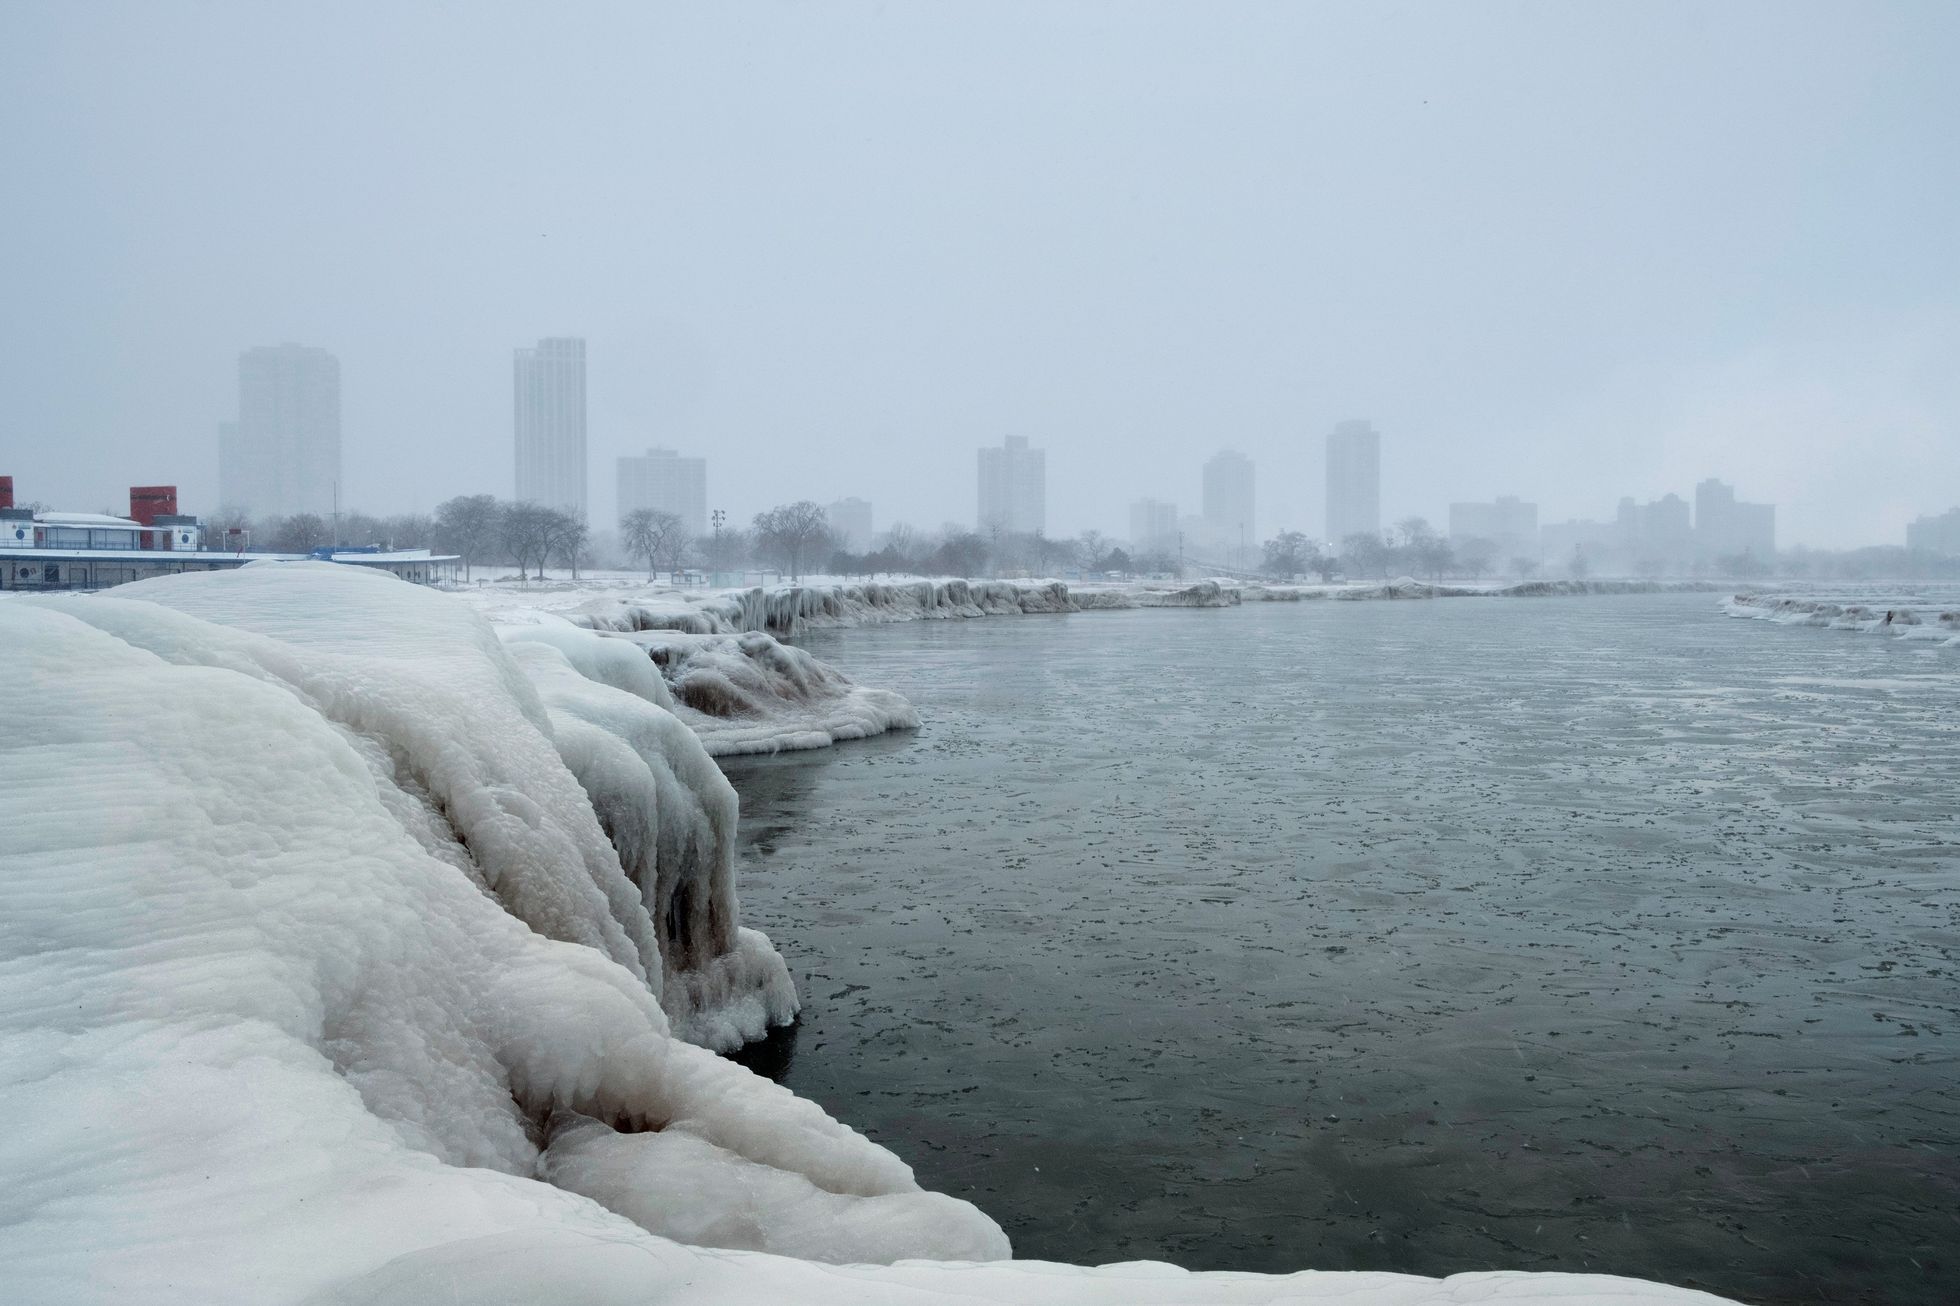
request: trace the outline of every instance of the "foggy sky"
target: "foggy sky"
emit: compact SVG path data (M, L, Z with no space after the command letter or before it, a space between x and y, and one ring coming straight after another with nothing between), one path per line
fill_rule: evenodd
M1232 446L1258 461L1260 532L1322 527L1322 437L1337 419L1363 415L1383 432L1383 516L1445 518L1450 499L1522 494L1549 520L1610 516L1619 495L1684 494L1705 474L1778 504L1780 544L1900 543L1905 521L1960 500L1960 4L1141 5L1103 4L386 5L10 4L0 10L1 465L23 497L81 510L123 507L130 483L179 483L187 512L216 508L216 424L235 416L238 351L287 340L330 348L342 361L345 502L374 512L426 509L456 492L512 492L511 350L549 334L588 340L593 519L612 524L612 458L658 444L709 457L709 500L739 520L787 498L863 495L884 525L972 520L976 446L1018 433L1048 450L1050 533L1127 532L1127 503L1151 495L1196 511L1202 459Z

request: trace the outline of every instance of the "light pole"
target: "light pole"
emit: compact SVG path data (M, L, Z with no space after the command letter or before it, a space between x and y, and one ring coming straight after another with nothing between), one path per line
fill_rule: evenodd
M714 535L713 553L715 570L712 583L716 585L722 584L721 571L723 564L720 541L721 530L726 518L725 510L717 508L711 513Z

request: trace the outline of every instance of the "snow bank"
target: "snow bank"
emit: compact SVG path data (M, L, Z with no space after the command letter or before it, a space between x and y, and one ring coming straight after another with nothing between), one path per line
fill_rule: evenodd
M733 816L698 746L661 718L660 689L617 653L559 636L503 642L462 605L388 577L324 565L172 577L106 595L0 599L9 670L0 687L0 1106L11 1124L0 1151L0 1256L12 1302L927 1303L947 1300L1099 1303L1337 1301L1353 1306L1481 1301L1694 1303L1703 1295L1585 1276L1192 1275L1164 1266L1069 1267L1011 1263L999 1228L968 1204L920 1190L906 1165L804 1100L676 1036L656 991L702 968L645 948L741 946L726 858ZM648 906L695 924L656 931Z
M1815 599L1737 594L1723 604L1725 612L1734 617L1771 621L1778 624L1812 626L1931 642L1939 646L1960 648L1960 611L1910 605L1880 606Z

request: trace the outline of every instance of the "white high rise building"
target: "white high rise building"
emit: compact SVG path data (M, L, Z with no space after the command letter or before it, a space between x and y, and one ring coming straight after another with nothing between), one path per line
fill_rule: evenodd
M1328 541L1336 548L1352 534L1379 534L1381 528L1380 505L1380 436L1368 421L1356 419L1340 422L1327 437L1326 530Z
M1225 450L1215 455L1204 464L1202 516L1207 540L1216 557L1242 567L1247 566L1258 541L1255 513L1255 464L1237 451Z
M851 553L864 553L870 550L873 537L873 511L871 503L861 498L853 496L840 499L826 506L826 521L839 540L841 548Z
M644 457L630 456L617 458L617 516L620 523L633 511L644 508L675 515L691 535L699 539L707 530L705 479L705 457L685 457L668 449L650 449Z
M978 451L978 495L977 526L983 533L998 529L1007 533L1026 534L1045 530L1045 451L1029 447L1026 437L1008 436L1001 448L983 448Z
M516 349L514 367L515 499L586 516L587 496L585 341L577 338L546 338L535 347Z
M1150 499L1132 502L1130 509L1130 544L1133 555L1176 555L1179 549L1179 521L1176 504Z
M334 512L341 473L340 369L336 357L324 349L288 344L249 349L239 356L238 421L221 424L219 436L220 503L262 519L310 513L325 517Z

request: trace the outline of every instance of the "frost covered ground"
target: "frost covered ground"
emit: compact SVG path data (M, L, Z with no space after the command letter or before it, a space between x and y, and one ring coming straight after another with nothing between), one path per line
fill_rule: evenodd
M9 1302L1277 1302L1692 1302L1712 1297L1626 1280L1571 1275L1189 1274L1166 1266L1012 1263L1000 1227L970 1204L921 1190L907 1164L808 1102L713 1054L792 1016L797 998L770 940L741 925L734 859L735 798L709 752L903 723L909 710L752 631L693 630L698 643L614 638L668 627L530 618L494 626L457 599L349 567L257 564L232 572L174 575L101 594L0 599L0 723L0 1101L11 1124L0 1150L0 1256ZM969 591L963 607L1006 600Z

